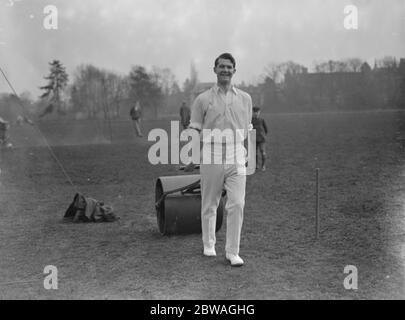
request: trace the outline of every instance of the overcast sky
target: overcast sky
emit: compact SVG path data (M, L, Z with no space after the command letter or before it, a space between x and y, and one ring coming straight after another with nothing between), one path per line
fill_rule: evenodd
M250 83L258 80L268 62L292 60L311 68L313 60L339 59L350 57L358 57L373 63L374 59L388 55L405 58L405 0L382 1L378 0L351 1L347 0L45 0L0 0L0 64L19 93L28 90L37 95L39 86L45 84L43 77L48 71L48 62L54 59L61 60L70 75L79 64L91 63L99 67L127 74L132 65L170 67L181 85L189 74L190 64L194 60L201 81L215 81L212 69L214 57L223 52L232 52L237 60L236 84L242 81ZM359 30L345 30L343 23L345 16L344 7L349 4L355 4L359 11ZM58 30L46 30L43 26L44 15L43 10L50 3L58 8ZM9 92L4 79L0 79L0 92Z

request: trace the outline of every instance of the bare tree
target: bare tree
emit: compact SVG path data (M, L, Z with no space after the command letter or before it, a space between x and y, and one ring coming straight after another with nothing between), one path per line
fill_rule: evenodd
M172 91L171 94L174 95L179 94L181 91L181 89L177 81L173 83L171 91Z
M349 71L358 72L362 71L361 70L361 66L363 65L364 61L358 58L349 58L345 60L346 64L348 67Z
M277 63L271 62L265 67L265 71L263 77L264 78L268 77L269 78L276 82L277 79L278 81L279 71L279 67Z
M391 56L386 56L384 57L376 60L376 64L378 68L380 68L395 69L397 66L397 62L395 57Z
M198 82L198 73L196 69L195 64L192 62L190 66L190 77L186 79L183 85L183 91L185 94L185 96L190 96L192 91L195 87Z
M264 79L268 77L268 78L272 79L275 83L279 83L283 82L286 74L294 75L306 72L307 68L304 67L304 66L292 61L285 61L287 62L277 63L269 63L265 68L265 73L263 77Z
M109 71L102 71L103 75L103 80L104 92L108 110L114 110L113 115L115 117L120 117L120 109L122 102L128 97L129 87L127 81L124 77L116 74L116 73Z
M178 87L175 76L170 69L171 68L161 68L154 66L152 68L152 78L153 76L155 82L158 83L162 91L165 96L168 96L173 93L174 90L176 90L176 86Z
M76 69L71 94L75 111L86 111L89 118L95 118L99 112L103 110L103 107L104 89L102 81L103 75L102 71L93 65L81 65Z

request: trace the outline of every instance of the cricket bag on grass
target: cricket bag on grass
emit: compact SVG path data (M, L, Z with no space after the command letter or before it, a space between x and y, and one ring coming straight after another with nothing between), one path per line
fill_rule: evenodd
M114 213L112 207L106 205L102 202L92 198L86 197L81 194L77 193L74 197L73 201L69 206L64 215L64 221L81 222L113 222L119 219Z

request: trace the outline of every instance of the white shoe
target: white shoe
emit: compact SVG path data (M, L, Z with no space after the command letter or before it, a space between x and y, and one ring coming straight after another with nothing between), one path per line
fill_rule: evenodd
M207 256L216 256L216 253L215 248L204 248L204 255Z
M239 255L229 254L227 252L226 257L226 259L230 261L231 265L232 266L236 267L243 266L244 262L242 258L241 259Z

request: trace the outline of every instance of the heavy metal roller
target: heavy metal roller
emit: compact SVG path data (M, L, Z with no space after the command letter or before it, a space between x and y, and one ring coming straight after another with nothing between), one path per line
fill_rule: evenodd
M164 235L201 233L201 198L200 175L181 175L177 176L164 176L157 179L155 191L156 198L156 204L157 220L159 231ZM223 193L217 210L216 231L220 229L222 224L224 207L224 193Z

